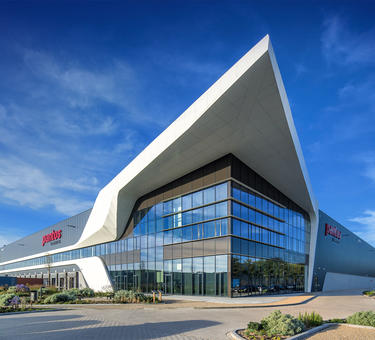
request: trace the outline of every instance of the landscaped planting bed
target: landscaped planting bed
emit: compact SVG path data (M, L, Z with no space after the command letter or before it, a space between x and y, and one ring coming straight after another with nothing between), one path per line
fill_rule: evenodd
M254 340L277 340L286 339L292 336L303 333L304 331L311 330L323 324L323 318L316 312L301 314L296 318L289 314L283 314L279 311L275 311L259 322L249 322L246 329L238 330L236 333L245 339ZM332 319L325 322L338 325L343 324L354 327L354 325L375 327L375 313L371 311L364 311L355 313L345 319ZM320 330L321 328L316 329Z
M159 299L155 296L151 296L141 293L128 290L120 290L114 293L112 292L95 292L91 289L87 288L83 289L71 289L62 291L58 291L55 287L35 287L34 296L38 296L36 301L32 301L30 287L23 285L16 285L18 286L4 287L0 287L0 313L15 311L23 311L36 310L31 306L35 305L46 304L102 304L125 303L158 303Z

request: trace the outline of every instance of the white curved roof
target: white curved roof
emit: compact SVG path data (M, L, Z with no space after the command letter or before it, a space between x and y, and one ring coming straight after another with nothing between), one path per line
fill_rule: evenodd
M108 184L99 193L83 233L74 248L115 240L122 235L136 200L142 196L228 153L233 154L313 216L317 208L286 94L279 70L268 35L247 53L218 80Z

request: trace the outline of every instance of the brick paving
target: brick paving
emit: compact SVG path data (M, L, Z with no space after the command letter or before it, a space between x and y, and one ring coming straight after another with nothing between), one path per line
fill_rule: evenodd
M248 321L258 321L272 311L278 309L296 315L300 312L318 311L326 319L336 317L345 317L356 311L365 310L375 310L375 299L361 296L359 292L337 292L328 294L323 294L303 304L274 307L238 308L238 304L232 306L236 308L229 309L227 304L213 309L204 309L200 306L194 305L194 301L172 303L169 305L143 306L119 305L115 306L111 305L101 306L88 305L78 306L63 306L67 309L48 312L12 315L0 315L0 339L36 339L40 340L49 339L96 339L100 340L121 339L135 340L140 339L182 339L186 340L207 339L228 339L225 334L231 330L245 327ZM200 305L206 302L198 301Z
M356 328L345 325L335 325L322 331L305 339L312 340L375 340L375 330L366 329L362 328Z

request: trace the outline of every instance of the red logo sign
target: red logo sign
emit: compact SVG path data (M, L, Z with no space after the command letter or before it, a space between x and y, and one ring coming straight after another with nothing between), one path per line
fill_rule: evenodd
M47 243L61 238L62 236L62 231L61 229L57 231L54 230L49 234L43 236L42 241L42 246L43 246Z
M334 237L338 239L341 239L341 231L337 228L332 226L328 224L326 224L325 227L325 236L329 235Z

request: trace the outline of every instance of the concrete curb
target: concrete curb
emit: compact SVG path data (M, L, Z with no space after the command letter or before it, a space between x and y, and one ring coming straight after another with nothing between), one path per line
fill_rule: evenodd
M319 326L313 328L304 332L293 336L287 339L290 340L300 340L305 339L305 338L323 330L332 326L336 324L334 323L326 323Z
M326 323L321 325L320 325L302 333L295 335L291 337L287 338L287 340L302 340L312 335L335 325L342 325L351 327L356 328L368 329L375 330L375 327L359 325L348 324L344 323ZM240 329L238 329L227 333L227 335L230 339L237 340L242 340L246 339L244 338L237 333Z
M322 330L330 327L336 324L332 323L328 323L311 329L302 333L295 335L286 339L290 340L301 340L316 333L321 331ZM245 338L241 336L237 333L240 329L237 329L237 330L227 333L227 335L230 339L237 340L244 340Z
M61 309L40 309L42 310L25 311L14 312L0 313L0 317L6 315L26 314L29 314L41 312L46 312L61 311Z
M242 336L238 335L237 331L241 330L239 329L234 331L229 332L226 334L228 338L229 337L230 339L237 340L244 340L244 338Z

